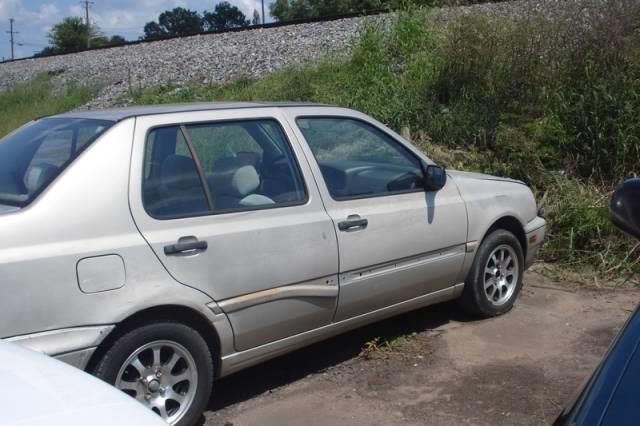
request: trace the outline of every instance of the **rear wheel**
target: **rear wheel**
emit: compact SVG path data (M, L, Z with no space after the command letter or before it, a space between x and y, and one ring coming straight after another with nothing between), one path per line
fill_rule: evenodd
M174 322L164 321L144 325L120 336L104 354L98 363L95 370L96 375L139 401L171 424L185 426L194 424L205 408L210 395L213 378L213 362L208 346L200 334L195 330L185 325Z
M484 317L489 317L502 314L511 309L522 286L522 281L524 270L524 258L522 248L517 238L509 231L499 229L490 233L480 245L470 272L465 282L465 286L460 301L463 307L470 313Z

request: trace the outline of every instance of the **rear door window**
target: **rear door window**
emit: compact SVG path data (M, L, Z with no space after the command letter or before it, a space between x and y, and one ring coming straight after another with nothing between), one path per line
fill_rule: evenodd
M145 153L143 188L143 201L148 213L157 218L165 219L199 215L277 207L305 203L306 192L296 160L284 133L277 122L271 119L261 119L176 125L154 129L148 135Z
M173 126L154 130L149 133L147 140L147 154L145 160L145 177L143 181L143 201L146 209L153 216L162 219L207 214L210 209L205 190L200 177L196 163L186 142L179 126Z

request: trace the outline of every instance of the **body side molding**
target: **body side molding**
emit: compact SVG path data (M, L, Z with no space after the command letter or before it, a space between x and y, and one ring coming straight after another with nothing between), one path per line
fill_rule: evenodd
M339 292L339 288L337 284L337 277L333 276L315 280L311 283L287 285L244 295L225 300L218 303L219 308L226 313L230 313L253 306L283 299L309 297L320 297L337 298Z

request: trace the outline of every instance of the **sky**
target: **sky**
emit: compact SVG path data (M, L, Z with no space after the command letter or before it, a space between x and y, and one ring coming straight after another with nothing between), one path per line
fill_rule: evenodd
M47 34L52 25L69 16L84 17L84 9L79 0L0 0L0 58L10 58L10 45L8 32L10 28L9 19L15 18L14 30L19 32L14 37L16 42L15 51L16 58L30 56L47 46ZM118 34L129 40L135 40L141 35L144 24L152 20L157 20L158 15L164 11L176 7L184 7L201 13L205 10L213 10L219 0L93 0L90 11L91 24L96 24L106 36ZM227 0L241 9L250 20L254 9L261 10L261 0ZM265 0L265 10L267 14L267 22L269 22L268 9L269 0Z

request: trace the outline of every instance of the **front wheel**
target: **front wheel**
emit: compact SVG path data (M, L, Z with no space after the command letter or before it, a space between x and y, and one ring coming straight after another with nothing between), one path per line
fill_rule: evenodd
M521 288L524 271L524 258L522 248L517 238L509 231L499 229L490 233L480 245L470 272L465 282L465 286L460 301L464 309L475 315L483 317L490 317L502 314L511 309Z
M164 321L144 325L120 336L104 354L96 366L95 375L133 397L160 416L171 425L190 426L196 422L205 408L211 392L213 377L213 364L211 354L207 344L197 331L185 325L174 322Z

